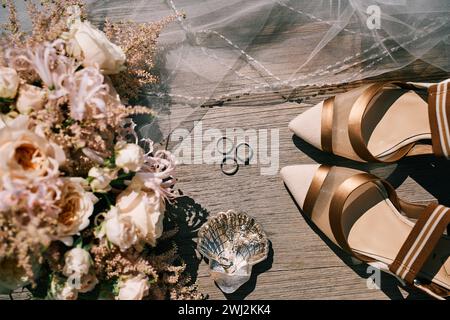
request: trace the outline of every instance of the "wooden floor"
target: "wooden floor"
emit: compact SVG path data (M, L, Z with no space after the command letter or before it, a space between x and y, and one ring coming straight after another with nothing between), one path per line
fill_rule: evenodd
M381 289L370 289L367 284L372 273L368 273L367 265L353 266L349 257L323 239L305 219L286 189L278 173L271 175L261 175L261 169L268 165L254 164L242 166L234 176L225 176L218 165L197 164L185 165L178 166L177 175L179 179L177 187L183 195L170 211L181 219L181 230L178 241L183 257L189 265L189 270L203 292L214 299L427 299L423 294L400 289L393 277L381 274ZM358 85L359 83L320 88L308 87L298 90L289 99L297 102L286 101L282 93L241 97L225 102L220 106L203 106L202 130L218 129L225 133L227 128L266 130L276 129L279 133L279 167L296 164L321 163L353 167L368 171L387 179L395 186L400 197L413 202L422 203L438 199L441 203L449 205L448 186L445 182L450 180L450 169L448 165L433 158L406 160L394 165L361 164L323 153L296 137L288 130L287 125L290 120L325 98ZM207 265L195 250L196 232L209 215L231 209L247 212L259 221L267 233L271 243L271 247L268 259L255 266L250 281L233 294L226 295L220 291L209 276ZM419 61L401 71L379 77L374 81L397 79L439 80L447 76ZM171 122L177 117L185 114L184 106L174 106ZM178 126L192 129L192 134L183 140L192 139L194 122L190 124L183 115L184 121ZM16 300L30 297L26 292L17 292L13 296ZM170 150L175 150L180 142L168 140L167 144ZM9 299L9 296L0 296L0 299ZM269 154L274 150L269 145Z
M180 165L177 172L179 179L177 187L183 194L171 211L182 221L178 242L183 256L189 264L189 270L197 281L201 290L212 299L402 299L406 298L421 299L426 297L418 292L408 292L398 288L395 280L391 276L381 275L381 289L369 289L367 284L369 276L366 265L351 266L349 257L327 243L304 218L282 182L278 173L271 175L261 175L261 168L268 167L259 163L241 167L236 175L230 176L223 175L218 164ZM192 138L196 120L200 119L203 130L218 129L225 133L226 128L279 130L279 167L296 164L323 163L354 167L369 171L389 180L396 187L400 197L415 202L427 202L437 199L444 204L450 204L446 181L450 181L450 170L448 166L431 158L403 161L396 165L385 166L360 164L322 153L292 135L286 126L290 120L325 98L361 84L361 82L325 87L304 87L293 91L252 94L206 104L193 109L192 105L171 105L170 123L172 127L188 129L192 134L183 141ZM209 276L206 263L200 259L195 251L196 232L209 215L230 209L246 212L254 217L262 224L271 242L271 250L267 260L255 266L250 281L233 294L225 295L215 285ZM419 61L402 70L364 81L399 80L439 80L449 76ZM167 141L168 149L175 150L180 141ZM26 293L16 293L15 298L27 297ZM160 128L166 124L161 119Z
M207 265L204 261L199 265L198 280L201 289L213 299L380 299L426 298L421 293L401 291L391 276L381 275L381 289L368 289L367 282L372 273L367 273L367 265L352 266L348 257L335 248L329 246L313 229L304 218L285 187L279 175L261 175L260 169L266 165L254 165L242 166L234 176L227 176L222 173L219 165L204 165L181 165L178 170L179 182L178 187L186 197L180 201L190 204L192 216L199 215L197 226L203 222L205 215L233 209L244 211L256 218L266 230L271 242L269 258L255 267L251 280L234 294L225 295L215 285L209 276ZM427 202L438 198L441 203L449 203L448 188L444 183L450 176L450 171L433 158L403 161L397 165L367 165L324 154L293 135L286 126L290 120L327 96L342 91L353 85L324 88L306 88L297 92L297 102L266 104L270 97L246 97L244 101L232 101L220 107L213 107L208 110L201 123L204 130L216 128L225 132L226 128L258 129L279 129L279 166L314 163L324 163L359 168L386 178L396 187L400 197L415 202ZM390 75L385 75L380 79L401 78L409 73L405 71ZM429 72L427 78L441 78L442 74ZM193 252L189 249L185 249L188 254Z

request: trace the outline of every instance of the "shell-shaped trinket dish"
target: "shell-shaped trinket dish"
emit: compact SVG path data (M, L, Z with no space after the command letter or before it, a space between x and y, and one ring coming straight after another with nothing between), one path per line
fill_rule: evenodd
M200 229L198 233L198 243L197 248L200 253L209 260L209 265L211 276L221 290L225 293L233 293L246 282L251 278L252 266L266 259L269 251L269 242L265 233L260 225L255 220L255 219L244 213L240 213L230 210L226 212L221 212L211 217Z

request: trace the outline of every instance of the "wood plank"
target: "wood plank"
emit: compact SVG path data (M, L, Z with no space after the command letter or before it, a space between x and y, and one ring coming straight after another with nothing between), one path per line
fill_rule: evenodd
M222 294L209 278L206 265L202 262L198 275L200 286L214 299L240 297L259 299L269 298L274 299L373 299L402 298L395 286L395 281L388 276L383 276L383 282L389 283L380 290L367 289L365 278L369 277L363 266L353 267L348 265L348 258L338 250L331 248L316 234L305 220L286 190L279 176L264 176L259 174L260 165L251 165L241 168L235 176L226 176L221 173L219 165L181 165L178 170L180 179L178 185L185 195L192 198L211 214L232 209L245 211L253 216L261 223L271 239L273 251L270 264L261 268L269 270L257 276L256 282L243 287L236 294L231 296ZM245 107L225 106L212 108L204 117L202 123L203 129L218 128L225 132L225 128L262 129L279 129L280 166L305 163L331 163L368 170L380 176L388 178L394 185L399 186L398 192L401 197L417 202L426 202L436 198L410 177L436 175L429 163L435 161L428 159L417 161L404 161L404 164L386 166L361 164L327 155L301 142L291 134L287 128L288 121L325 96L319 95L312 99L310 104L287 103L271 106ZM414 293L411 297L424 298L420 294Z
M303 217L284 186L278 174L261 176L261 168L266 167L258 163L242 167L235 176L226 176L221 173L219 165L180 165L178 169L179 182L177 186L185 196L180 202L180 210L184 210L187 218L195 222L193 227L185 227L179 237L181 251L201 289L213 299L400 299L405 297L421 299L423 295L416 292L408 293L398 289L393 277L383 275L381 289L368 289L367 283L368 274L366 265L351 266L349 258L319 236ZM215 128L224 132L228 128L279 130L279 167L295 164L324 163L360 168L386 178L397 188L400 197L420 204L436 199L445 204L450 204L446 183L450 177L450 167L432 158L406 160L394 165L359 164L322 153L292 135L287 128L287 123L293 118L328 96L350 89L369 81L412 80L439 80L449 75L421 61L417 61L400 70L368 79L353 82L349 84L305 85L290 87L281 87L223 98L225 94L253 84L249 79L237 79L233 71L237 70L245 76L255 76L255 70L244 63L244 59L239 59L231 65L232 69L217 85L210 98L205 101L185 101L167 96L160 98L147 94L145 104L152 105L160 114L153 126L142 129L145 134L174 150L181 141L166 139L173 130L182 128L192 132L185 140L191 138L197 121L202 120L203 130ZM231 209L246 211L262 224L271 241L271 252L267 260L256 266L251 281L234 294L225 296L209 278L206 263L200 260L195 250L195 232L208 215ZM294 53L286 49L281 40L277 43L275 36L280 40L289 32L301 33L309 30L298 24L292 24L289 29L274 35L274 24L267 23L248 48L250 53L258 57L258 48L269 48L270 58L265 60L266 67L279 76L284 78L308 53ZM139 11L140 15L131 16L122 0L111 0L105 7L103 1L98 1L91 6L98 13L92 17L95 23L100 24L107 9L109 17L115 19L133 18L139 21L158 19L170 13L166 3L162 1L142 6ZM192 74L180 72L176 75L183 87L174 87L169 90L192 96L202 96L211 83L206 78L204 84L192 81ZM351 44L357 40L344 32L338 38L340 45ZM26 298L30 296L18 290L14 298ZM274 80L268 76L261 76L259 80L269 83ZM306 27L319 31L321 24L310 24ZM163 63L154 71L162 73L166 71ZM167 34L176 36L175 27L170 27ZM4 11L0 11L0 22L4 21ZM338 58L330 55L327 60L331 62ZM0 299L10 298L0 295Z

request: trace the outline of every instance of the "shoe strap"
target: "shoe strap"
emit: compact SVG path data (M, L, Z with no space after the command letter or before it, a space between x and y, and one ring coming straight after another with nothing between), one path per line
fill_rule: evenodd
M430 86L428 90L429 118L431 130L433 151L436 156L444 157L450 160L450 79Z
M326 165L321 165L316 171L311 182L305 198L302 210L307 217L312 218L315 205L320 194L323 186L330 173L332 166ZM375 176L369 174L365 174L369 178L365 181L370 182L380 180L379 185L386 185L387 190L390 194L390 197L395 206L409 218L416 220L419 218L427 206L420 204L413 204L398 198L392 186L386 182L383 184L380 179Z
M380 193L386 194L396 208L400 208L400 204L394 188L386 181L368 173L361 173L354 175L344 181L336 190L330 202L329 215L331 230L336 241L339 246L346 251L362 261L369 262L375 261L374 259L369 257L363 256L352 249L348 243L347 239L347 235L343 227L344 211L345 205L351 195L360 188L369 184L372 188L377 188Z
M310 218L312 218L314 207L317 201L318 196L321 192L322 187L331 169L331 166L325 165L321 165L316 171L310 185L305 198L303 206L303 212Z
M411 83L395 82L384 82L382 83L375 83L366 88L363 92L357 99L353 105L349 116L348 129L349 138L352 146L356 154L363 160L370 162L382 162L386 163L395 162L399 160L408 154L414 146L415 142L406 145L390 155L381 159L375 156L369 151L363 135L362 125L364 116L368 109L370 103L376 95L389 85L393 86L393 85L410 90L419 90L416 86Z
M390 267L390 271L394 273L409 284L416 284L417 280L416 277L432 254L447 227L450 223L450 208L436 204L430 204L423 212L417 221Z
M418 91L428 90L428 109L432 140L432 145L433 153L437 156L444 157L450 160L450 78L437 84L406 82L398 82L376 83L369 86L358 98L352 107L349 118L349 138L352 146L355 152L361 159L371 162L384 162L386 163L395 162L408 155L414 152L417 142L412 142L404 146L387 157L381 159L373 155L368 149L362 133L362 126L363 118L372 99L387 85L394 85L404 89Z
M321 144L322 150L329 153L333 153L332 138L333 118L334 106L334 102L335 96L328 98L323 102L321 120Z
M352 194L360 188L369 184L380 192L386 195L395 207L409 218L417 221L394 261L389 267L389 271L410 285L438 298L447 297L450 291L433 283L422 283L414 281L435 248L446 228L450 227L450 208L435 204L429 205L413 204L399 199L393 187L386 181L368 173L360 173L350 177L342 182L336 190L331 200L329 210L329 218L331 231L336 243L345 251L358 259L367 263L371 263L377 260L354 251L348 243L346 232L343 228L345 205ZM331 166L323 165L318 168L305 198L303 209L304 213L312 218L314 208L323 186L331 171Z

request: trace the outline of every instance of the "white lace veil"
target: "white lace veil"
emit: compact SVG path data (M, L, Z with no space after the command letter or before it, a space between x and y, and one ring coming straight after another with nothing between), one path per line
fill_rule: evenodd
M206 111L198 111L199 106L206 103L215 104L239 96L310 85L335 84L366 78L404 67L416 59L421 59L450 73L450 0L238 0L176 0L154 1L137 1L93 1L90 6L90 14L98 23L106 16L117 18L130 18L140 21L154 20L178 12L184 12L187 19L180 19L164 31L160 41L162 51L158 62L161 84L148 93L153 105L166 104L169 110L176 104L189 105L191 109L184 109L182 117L174 117L160 128L166 134L184 119L199 120ZM380 19L376 21L378 11Z
M202 118L197 108L205 103L219 103L233 97L257 93L271 92L308 85L336 84L370 77L401 68L417 59L421 59L445 71L450 73L450 0L442 0L131 0L105 0L99 1L89 0L89 18L99 26L106 16L112 19L131 19L142 22L155 20L179 12L187 14L185 19L180 18L163 32L159 42L161 47L156 70L160 77L160 84L145 93L149 100L160 112L161 119L169 114L175 105L187 106L176 122L190 118ZM163 135L167 134L176 124L171 120L159 129Z

